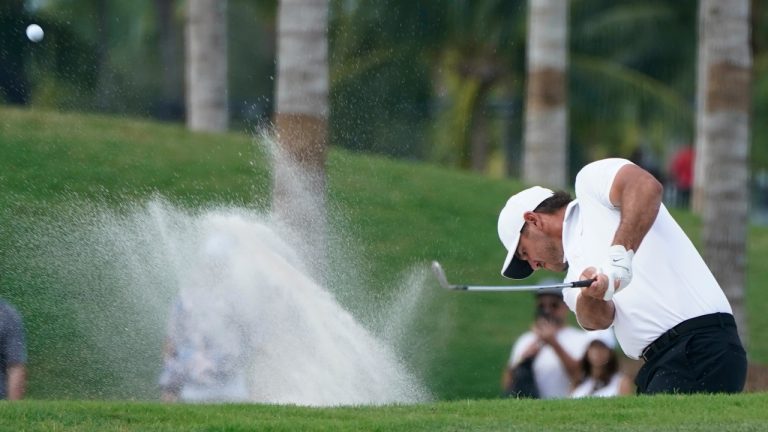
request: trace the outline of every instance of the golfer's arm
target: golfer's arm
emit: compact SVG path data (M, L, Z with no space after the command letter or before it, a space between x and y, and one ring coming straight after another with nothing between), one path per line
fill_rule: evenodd
M655 220L661 204L663 192L663 186L649 173L636 165L628 164L619 169L611 188L610 195L611 202L620 209L621 216L619 225L614 236L613 245L621 244L628 250L636 251Z
M8 400L19 400L24 397L26 389L26 367L23 365L13 365L8 367L7 372L7 396Z
M593 330L606 329L613 323L615 312L615 307L613 301L605 301L593 298L586 295L578 295L576 303L576 317L578 322L584 329Z

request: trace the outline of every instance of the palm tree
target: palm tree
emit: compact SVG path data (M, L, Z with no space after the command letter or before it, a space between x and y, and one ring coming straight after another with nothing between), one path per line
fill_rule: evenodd
M572 173L589 161L605 157L628 156L640 148L647 157L646 167L663 175L665 161L676 146L692 143L694 110L689 101L693 99L695 70L692 64L695 58L696 0L680 0L673 2L661 0L629 0L618 2L611 0L572 0L569 12L569 44L571 48L568 61L569 151L570 168ZM674 39L674 44L663 42Z
M434 91L439 95L442 108L437 114L435 143L432 150L432 158L481 172L486 170L490 161L502 149L493 147L491 115L491 103L497 101L506 107L518 92L516 66L522 65L522 43L525 39L523 28L524 14L517 3L497 0L473 1L459 1L433 2L431 12L436 22L441 23L435 27L430 50L435 58L433 76L437 77Z
M487 108L489 100L503 88L510 87L510 64L514 63L524 37L519 25L520 9L516 3L502 0L427 0L416 2L404 0L360 0L351 2L335 2L332 12L332 76L333 100L332 111L336 114L332 131L335 141L357 149L366 148L394 155L428 156L443 162L483 172L494 149ZM429 148L422 147L420 130L435 106L437 121L432 131L435 135ZM438 94L437 103L431 105L428 100L430 90ZM398 136L403 127L408 132ZM339 123L345 126L339 132Z
M187 125L190 130L220 132L228 129L227 66L227 24L226 20L227 0L188 0L187 6L186 39L186 103Z
M704 257L732 305L742 339L747 342L747 331L744 304L744 295L748 214L748 165L751 98L750 94L752 59L750 47L750 0L700 0L699 84L700 88L698 131L696 146L696 158L694 194L701 209L703 220L702 233Z
M157 41L161 72L160 100L157 104L156 111L157 116L162 119L177 119L181 109L181 97L183 90L179 79L182 74L179 63L180 32L175 15L175 0L154 0L155 18L157 33Z
M530 14L528 32L527 72L528 80L527 85L523 165L523 178L525 182L559 188L565 188L567 176L567 139L568 135L566 102L567 32L568 2L561 0L529 0Z
M327 37L329 0L281 0L278 9L276 102L274 120L280 149L274 169L273 210L277 217L288 224L303 244L316 272L324 268L326 219L325 212L325 165L327 142L328 104L329 82Z
M110 47L111 19L112 13L110 9L110 3L106 0L93 0L92 5L95 10L96 22L97 46L96 50L97 56L97 63L96 68L98 72L98 79L96 85L96 109L103 112L113 107L112 100L115 89L115 83L114 74L111 68L109 51Z
M24 44L16 43L4 43L0 53L0 92L0 97L6 102L17 104L27 104L30 94L29 81L25 71L25 59ZM25 10L25 2L21 0L10 0L0 3L0 40L11 41L17 37L19 23L29 22L28 14Z

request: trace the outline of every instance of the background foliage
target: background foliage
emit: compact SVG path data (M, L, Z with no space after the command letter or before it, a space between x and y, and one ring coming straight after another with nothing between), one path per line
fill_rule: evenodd
M485 119L493 150L483 171L496 175L517 175L519 169L527 7L526 1L480 0L476 1L332 0L329 32L331 55L331 143L350 149L468 167L468 131L478 118ZM645 150L648 159L663 171L671 154L678 147L693 140L693 123L698 1L572 0L570 10L569 95L572 171L587 161L608 155L628 157L637 149ZM17 56L27 104L50 108L107 112L180 121L183 115L182 93L183 69L178 67L176 84L157 79L169 65L163 63L161 30L168 28L175 36L169 40L177 62L182 60L183 1L167 0L173 11L169 22L159 20L157 1L116 2L107 0L8 0L0 10L5 40L16 41L20 52L0 54L7 59ZM273 105L276 1L229 0L229 99L235 127L249 130L268 121ZM768 8L753 0L753 53L754 57L752 163L755 173L768 168L766 112L768 93ZM34 20L47 30L45 42L33 45L24 38L23 28Z

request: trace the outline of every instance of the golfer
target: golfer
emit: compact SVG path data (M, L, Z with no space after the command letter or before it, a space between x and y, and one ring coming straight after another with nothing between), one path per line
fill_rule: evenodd
M628 357L645 361L635 380L638 394L714 392L740 392L745 384L747 362L730 306L721 288L689 239L661 203L662 187L648 172L624 159L605 159L587 165L577 174L574 200L565 192L533 187L512 196L500 214L498 224L499 236L508 253L502 268L502 275L515 279L525 278L538 269L567 272L566 280L596 279L589 287L564 290L564 299L582 327L588 330L604 329L612 326L622 349Z

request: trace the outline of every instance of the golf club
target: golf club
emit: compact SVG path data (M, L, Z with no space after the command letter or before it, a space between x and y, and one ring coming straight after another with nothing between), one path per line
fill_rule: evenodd
M486 286L458 285L450 284L442 267L438 261L432 261L432 269L441 287L448 290L473 291L498 292L533 291L544 289L588 287L595 279L582 280L574 282L570 282L558 284L536 285L506 286Z

